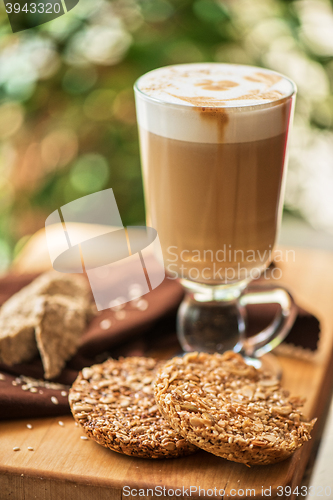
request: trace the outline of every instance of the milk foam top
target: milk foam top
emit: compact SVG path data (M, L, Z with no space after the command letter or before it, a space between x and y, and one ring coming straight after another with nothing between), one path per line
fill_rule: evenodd
M139 79L137 86L144 94L167 103L181 104L191 106L232 107L257 105L276 101L294 93L294 86L290 80L275 72L268 70L251 66L207 63L205 64L194 64L171 66L151 71Z
M221 142L231 143L238 142L248 142L267 138L282 133L286 130L293 100L287 98L295 94L296 88L292 81L280 74L266 69L242 65L211 63L199 63L170 66L154 70L142 76L135 84L136 101L138 122L140 127L158 135L179 140L210 143Z

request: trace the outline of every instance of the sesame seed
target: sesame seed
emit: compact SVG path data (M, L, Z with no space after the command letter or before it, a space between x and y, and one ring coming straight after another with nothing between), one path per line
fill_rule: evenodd
M140 284L132 284L129 288L129 297L133 300L138 299L142 294L143 290Z
M20 447L13 447L13 451L20 451Z
M30 451L34 451L34 449L35 448L31 447L26 448Z
M143 299L141 299L137 304L137 308L142 311L144 311L148 308L148 304L147 300Z
M29 389L29 386L27 385L23 385L21 386L22 390L24 390L25 391Z
M88 440L88 437L84 436L80 436L81 439L84 440Z
M67 392L65 391L61 391L61 396L66 397L67 396Z
M110 302L109 305L110 309L114 311L118 311L124 308L126 302L127 302L125 298L123 297L118 297L118 298Z
M106 330L110 327L112 323L111 322L111 321L107 319L100 321L100 325L101 329Z
M35 387L32 387L30 390L31 393L37 393L38 391L39 390Z
M116 311L115 314L116 319L121 320L125 318L126 316L126 312L121 310L122 311Z
M65 425L63 421L58 421L58 424L63 427Z
M33 428L31 424L27 424L26 426L28 429L32 429Z
M3 375L5 374L0 373L0 380L4 380L7 378Z
M40 393L38 394L43 394L43 391L41 390L37 391Z
M54 396L51 397L51 402L56 405L57 405L59 404L58 399Z
M16 381L12 381L12 385L15 386L17 386L18 385Z

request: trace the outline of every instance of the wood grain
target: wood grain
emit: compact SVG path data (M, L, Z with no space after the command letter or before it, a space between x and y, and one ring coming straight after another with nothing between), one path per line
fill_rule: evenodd
M58 426L59 418L51 418L0 423L0 498L58 500L108 500L139 497L126 495L125 485L137 490L164 486L166 497L169 489L177 490L178 498L186 498L192 485L191 498L203 498L203 493L199 496L199 488L207 490L216 488L216 497L221 498L220 488L225 490L225 495L235 499L246 498L245 490L255 489L250 498L262 498L262 488L271 488L271 498L285 498L277 495L277 487L290 485L293 489L300 482L315 439L306 444L289 459L277 465L247 467L241 464L232 463L202 451L190 457L168 460L157 460L137 459L121 455L104 448L92 441L80 440L82 433L76 426L72 417L61 417L65 427ZM314 362L278 356L283 370L282 384L295 394L307 397L305 411L310 417L321 416L332 390L333 366L333 255L322 251L295 250L295 260L278 264L282 271L281 282L291 290L298 304L314 314L321 320L322 332L318 359ZM149 491L144 498L157 498ZM234 495L234 490L243 489L243 494ZM26 426L28 422L34 426L30 431ZM13 452L14 445L20 447L20 451ZM26 450L30 445L35 451ZM315 425L314 434L319 426Z

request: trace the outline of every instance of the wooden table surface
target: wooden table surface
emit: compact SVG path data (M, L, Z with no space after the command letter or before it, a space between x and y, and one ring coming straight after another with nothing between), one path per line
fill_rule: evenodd
M63 417L5 422L0 423L0 499L29 500L107 500L139 497L141 488L145 498L166 497L199 497L199 486L201 490L200 497L212 495L221 498L224 490L226 498L292 498L297 496L279 495L280 487L291 486L292 490L300 484L320 423L315 426L313 439L299 450L289 460L270 466L256 466L249 468L243 465L230 462L202 451L190 457L168 460L151 460L128 457L106 449L92 441L80 440L82 433L75 425L71 416ZM283 369L283 385L296 395L308 397L304 410L310 417L321 416L332 390L333 354L333 255L322 251L297 250L294 258L289 257L289 261L277 263L282 271L281 283L285 284L293 294L298 304L317 316L321 323L321 343L316 361L308 361L280 356L278 357ZM31 430L26 427L27 422L33 425ZM65 423L63 427L58 424L59 419ZM20 451L12 451L15 446L20 447ZM29 451L27 447L33 447L35 451ZM266 495L261 492L263 487Z

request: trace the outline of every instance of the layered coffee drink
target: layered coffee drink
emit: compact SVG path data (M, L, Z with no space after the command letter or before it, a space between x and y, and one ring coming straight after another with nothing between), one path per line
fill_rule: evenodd
M147 216L147 223L157 230L162 247L165 266L170 277L181 278L209 285L230 283L256 278L271 260L282 209L282 192L284 183L287 140L295 90L294 85L289 79L272 71L248 66L207 63L171 66L152 71L139 79L135 88Z

